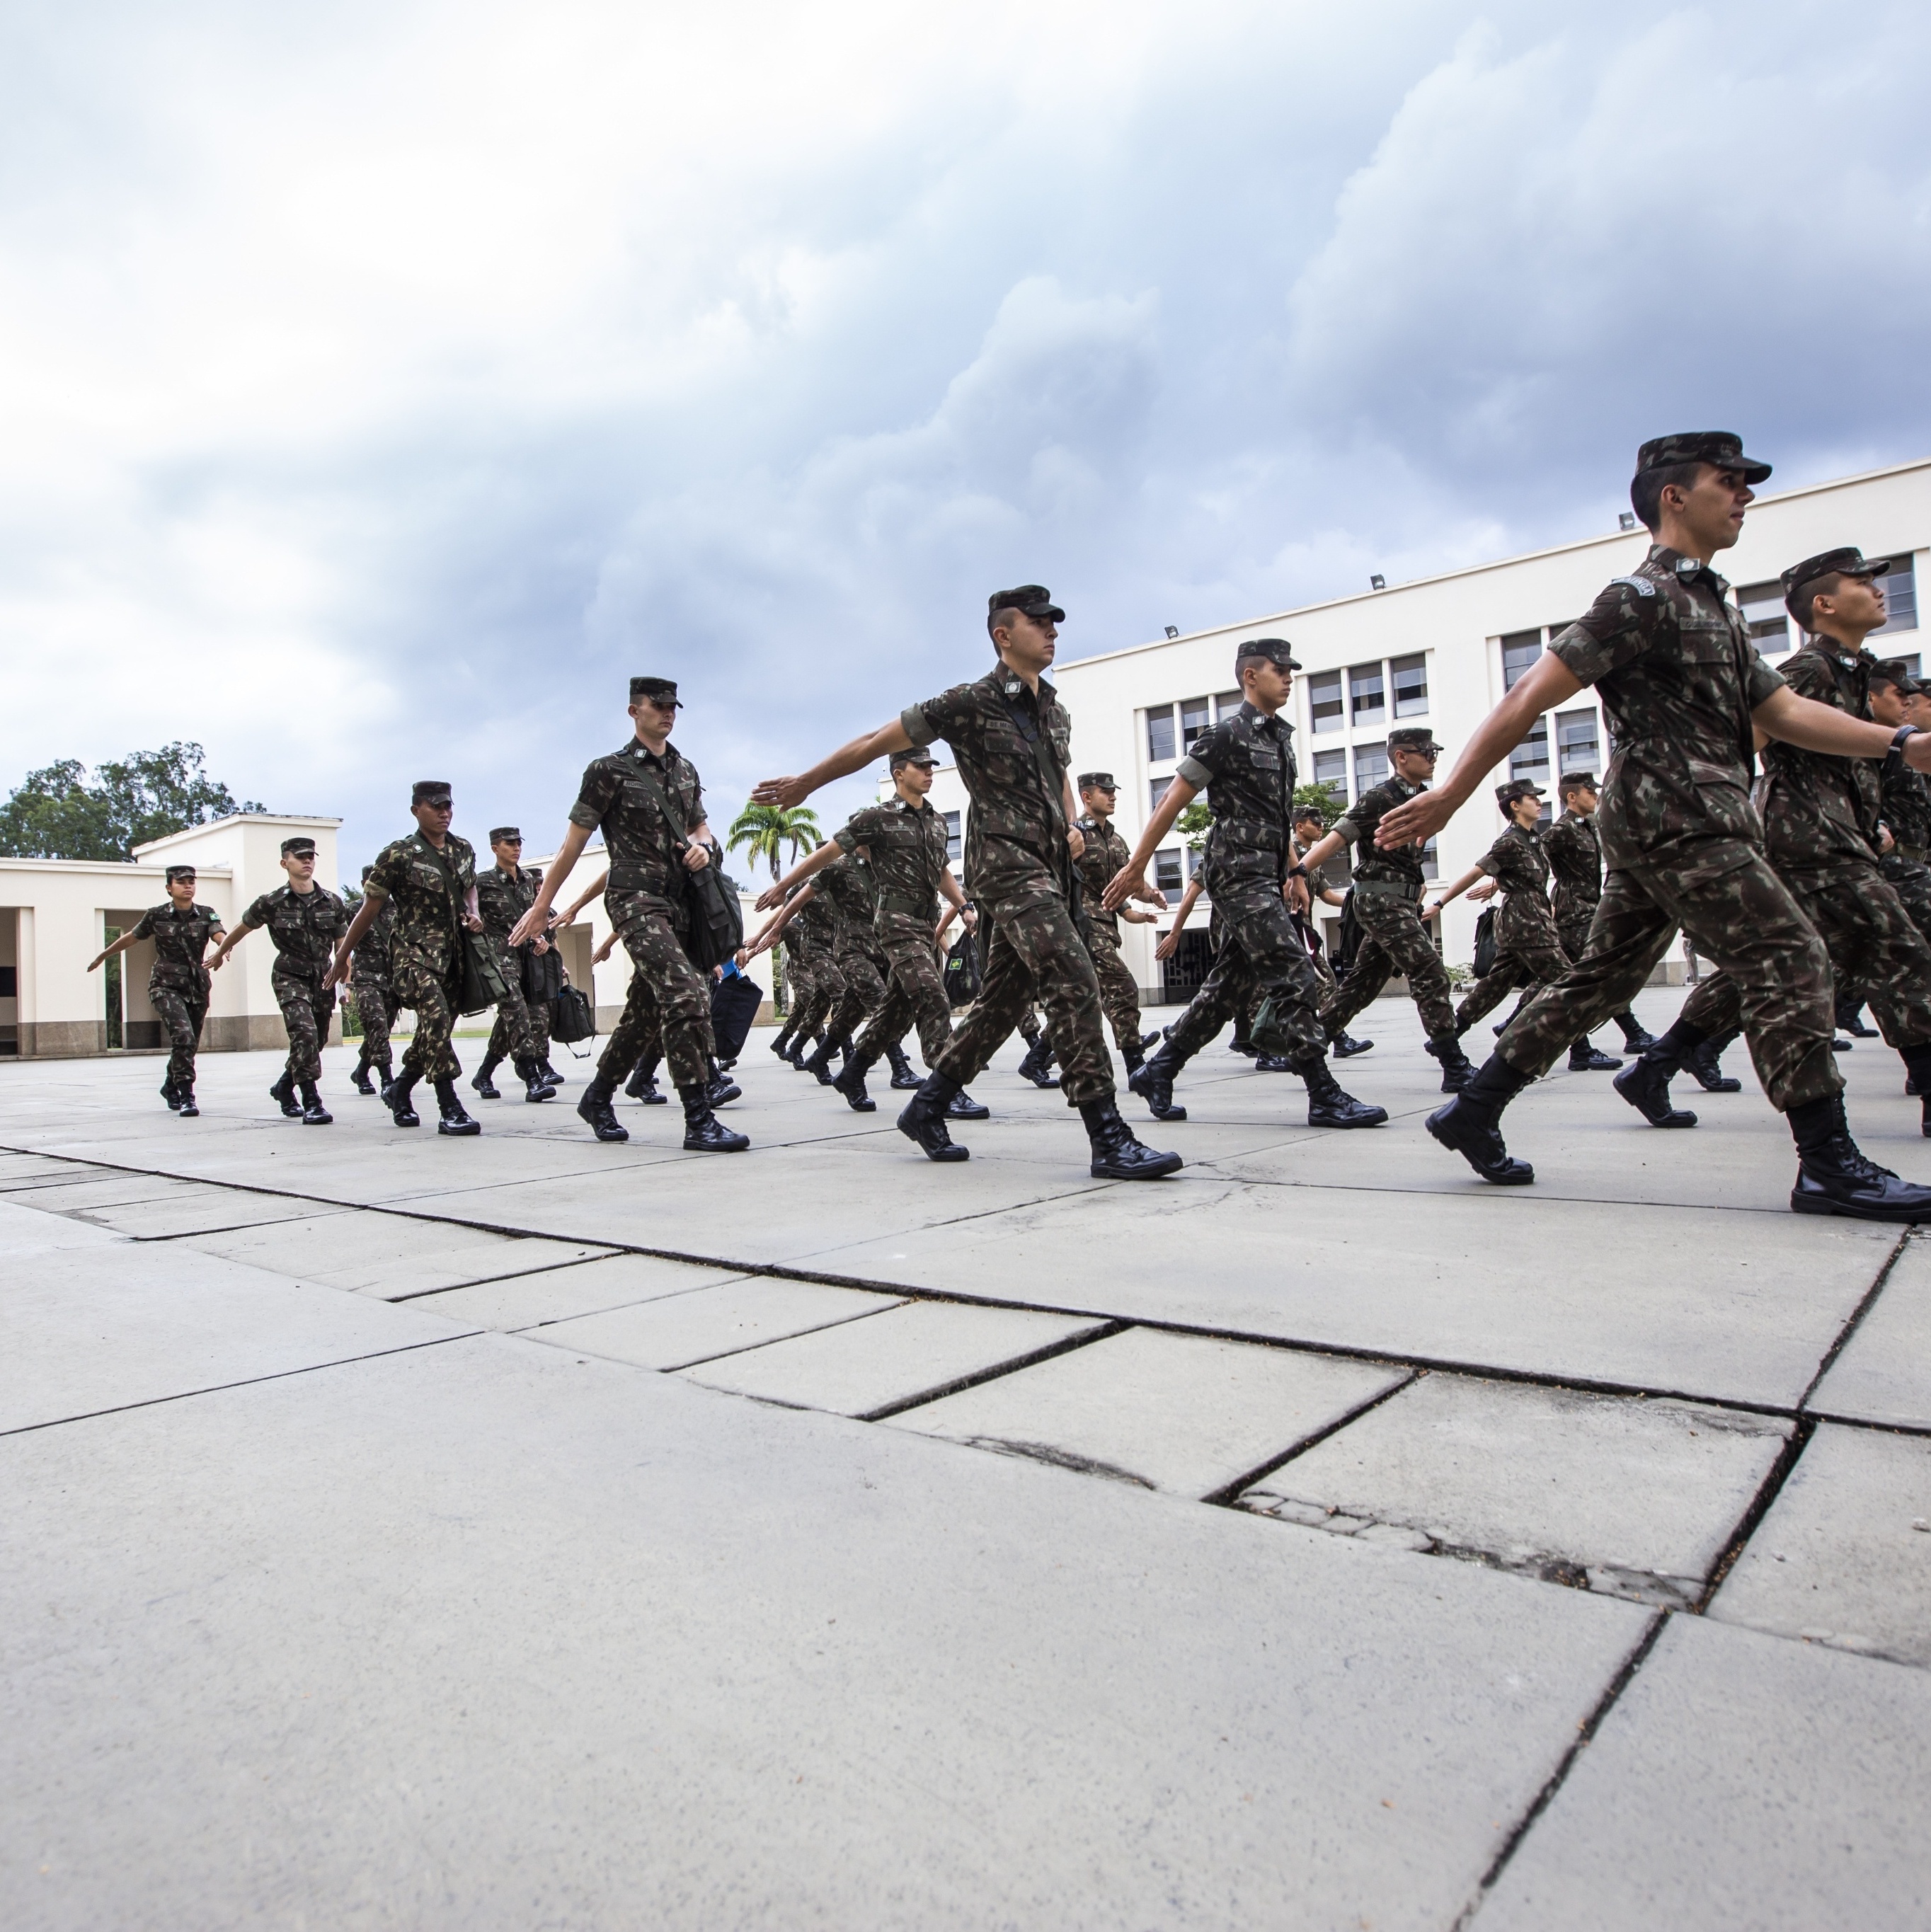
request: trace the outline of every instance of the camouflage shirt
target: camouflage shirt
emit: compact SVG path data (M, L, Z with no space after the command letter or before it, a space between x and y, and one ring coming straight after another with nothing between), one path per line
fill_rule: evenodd
M1883 761L1881 769L1881 820L1889 827L1896 844L1895 856L1904 861L1922 862L1931 856L1931 788L1923 776L1906 766L1900 756L1894 754Z
M1177 767L1178 776L1205 792L1215 821L1206 847L1205 862L1209 872L1233 870L1250 874L1272 872L1277 881L1286 875L1296 762L1292 745L1293 727L1283 716L1265 716L1246 701L1194 741Z
M353 980L380 986L386 984L391 966L391 945L395 921L395 909L392 902L384 898L356 949L353 961Z
M876 896L869 868L854 854L847 854L813 875L814 899L824 901L830 913L835 931L835 948L839 952L871 950L877 910Z
M331 964L337 943L347 930L349 919L344 902L336 895L317 885L308 894L297 894L289 884L257 898L246 910L242 922L244 928L266 927L276 950L276 969L307 978L320 976Z
M1558 922L1575 921L1593 914L1603 892L1601 848L1591 817L1566 810L1543 835L1542 849L1554 877L1554 910Z
M913 806L897 796L860 811L833 837L847 854L862 846L869 854L870 870L877 895L878 922L882 927L889 920L911 918L932 926L937 920L940 882L947 864L948 832L945 819L928 804Z
M1598 833L1608 866L1617 870L1689 841L1724 838L1761 845L1764 829L1749 794L1753 757L1752 712L1782 687L1783 680L1757 655L1740 613L1726 601L1727 583L1706 566L1658 544L1631 574L1611 580L1586 615L1551 643L1550 650L1584 686L1599 686L1614 745L1597 813Z
M1828 868L1847 859L1873 862L1881 790L1881 760L1840 758L1773 741L1764 748L1757 797L1770 857L1780 868ZM1877 661L1865 651L1847 659L1821 638L1797 651L1783 668L1784 680L1799 694L1864 720L1869 717L1869 676Z
M1110 819L1103 823L1084 815L1077 822L1086 844L1077 863L1084 885L1084 904L1092 927L1119 940L1121 925L1117 914L1104 912L1101 905L1101 896L1115 874L1131 859L1131 849Z
M1041 679L1037 695L1002 664L974 682L957 686L902 712L901 722L914 747L923 748L942 738L950 746L970 799L963 862L975 895L989 904L1005 899L1022 903L1068 891L1072 878L1062 783L1056 792L1034 742L1043 739L1045 766L1063 776L1070 757L1071 719L1050 682Z
M835 950L838 922L828 893L815 889L798 910L788 930L797 931L809 949L827 954ZM816 886L816 874L810 884Z
M478 909L487 933L500 942L506 942L516 924L532 907L543 876L536 868L518 867L512 873L494 864L476 874Z
M648 786L652 779L686 832L694 832L704 820L701 782L695 768L668 741L661 759L635 739L615 752L593 760L584 772L578 800L568 814L570 823L603 834L609 860L608 892L640 892L666 900L682 899L680 847Z
M1331 830L1356 848L1353 866L1354 880L1392 882L1409 887L1417 897L1425 886L1422 862L1426 842L1418 842L1386 851L1375 844L1375 833L1383 817L1428 788L1392 776L1362 794L1345 816Z
M455 945L469 888L475 884L474 849L467 842L451 832L439 854L419 831L387 845L378 855L365 889L370 897L392 902L395 920L391 938L392 968L419 968L436 976L447 976L461 964Z
M188 989L205 989L211 977L203 962L209 938L225 931L224 922L211 908L197 904L185 912L178 910L171 900L147 910L128 936L136 940L149 939L154 942L155 956L150 974L149 985Z
M1553 944L1557 938L1547 893L1551 868L1539 831L1511 824L1478 863L1479 870L1497 881L1506 896L1496 919L1497 944L1508 946Z

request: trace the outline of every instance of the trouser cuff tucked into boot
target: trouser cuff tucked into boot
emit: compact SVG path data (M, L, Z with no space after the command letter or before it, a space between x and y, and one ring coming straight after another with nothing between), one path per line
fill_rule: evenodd
M1342 1089L1323 1056L1317 1054L1293 1063L1293 1069L1305 1082L1309 1100L1308 1122L1312 1126L1347 1129L1374 1126L1384 1124L1389 1118L1386 1109L1362 1102Z
M1094 1178L1141 1180L1159 1178L1177 1171L1184 1163L1179 1154L1150 1150L1139 1142L1119 1115L1114 1100L1110 1096L1079 1104L1079 1111L1089 1135L1092 1154L1090 1171Z

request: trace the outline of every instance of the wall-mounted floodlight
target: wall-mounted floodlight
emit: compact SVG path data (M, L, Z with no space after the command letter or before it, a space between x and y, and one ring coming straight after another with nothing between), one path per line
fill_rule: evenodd
M1619 528L1624 532L1632 531L1636 527L1637 519L1633 512L1626 512L1619 513Z
M1386 590L1386 580L1383 574L1371 574L1371 586L1373 590L1378 592Z
M1164 634L1169 639L1176 639L1180 634L1179 627L1169 624L1164 626Z

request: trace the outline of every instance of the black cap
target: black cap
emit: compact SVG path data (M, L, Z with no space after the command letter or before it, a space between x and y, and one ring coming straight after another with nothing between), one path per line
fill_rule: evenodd
M1027 616L1059 622L1065 621L1065 612L1053 602L1048 589L1040 584L1027 584L994 592L988 598L988 622L999 613L1006 609L1017 609Z
M1650 440L1639 446L1635 474L1688 463L1706 462L1721 468L1738 470L1747 484L1762 482L1772 473L1772 466L1744 454L1740 436L1727 430L1676 433Z
M1557 789L1565 793L1577 789L1587 788L1594 790L1599 788L1596 776L1590 772L1573 772L1563 774L1559 779Z
M1504 808L1519 799L1532 796L1539 799L1545 796L1541 789L1525 778L1510 781L1495 788L1495 795L1498 806Z
M893 773L906 766L916 766L927 769L936 769L938 762L926 748L915 747L895 752L890 755L889 768Z
M629 681L629 695L633 703L641 698L667 700L675 708L683 708L677 696L677 685L674 680L653 676L632 676Z
M1782 572L1780 579L1787 604L1803 586L1827 575L1843 574L1869 579L1886 573L1890 567L1888 559L1866 560L1856 546L1839 547L1809 557Z
M1927 688L1910 672L1902 659L1881 661L1869 674L1873 680L1881 680L1893 686L1901 694L1908 697L1918 694Z
M417 781L412 788L411 806L425 804L446 804L452 802L452 788L447 781Z
M1077 781L1079 788L1083 791L1091 788L1116 791L1118 788L1113 773L1097 771L1080 774Z
M1399 728L1388 734L1386 742L1387 748L1390 752L1403 748L1427 751L1439 754L1444 748L1436 741L1431 729L1425 727Z
M492 829L488 836L490 842L493 844L500 842L511 841L521 843L520 828L514 826L503 826Z
M1298 670L1302 668L1292 656L1290 644L1286 640L1272 638L1245 640L1237 646L1235 660L1237 676L1241 663L1256 660L1270 662L1286 670Z
M282 856L312 856L316 851L315 842L311 836L296 836L281 842L281 851Z
M169 865L166 868L166 880L170 884L183 879L192 880L197 878L197 868L191 865Z

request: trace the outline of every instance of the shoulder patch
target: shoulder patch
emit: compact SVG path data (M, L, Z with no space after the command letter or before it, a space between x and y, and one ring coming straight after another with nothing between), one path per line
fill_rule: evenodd
M1632 575L1620 577L1611 580L1611 586L1620 585L1630 588L1644 598L1653 598L1656 594L1655 584L1647 578Z

